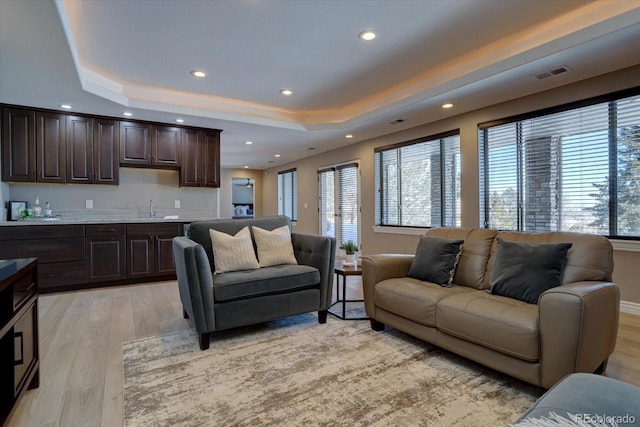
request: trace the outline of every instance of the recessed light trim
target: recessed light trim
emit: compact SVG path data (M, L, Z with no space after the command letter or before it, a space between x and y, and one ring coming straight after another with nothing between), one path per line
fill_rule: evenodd
M71 105L67 104L60 104L59 106L64 109L71 109L72 107Z
M281 89L279 92L280 94L285 96L289 96L293 94L293 91L290 89Z
M282 156L279 154L275 154L274 157L279 158Z
M442 105L442 108L447 109L454 107L452 103L446 103Z
M130 117L133 116L133 113L132 113L128 111L126 111L122 113L124 116Z
M193 70L190 72L194 77L198 78L202 78L206 77L207 73L201 70Z
M371 41L377 38L377 34L375 31L371 30L362 30L364 31L360 32L358 36L361 40L366 41Z
M248 169L249 167L250 166L246 165L242 167L245 169Z
M253 141L245 141L245 144L248 145L252 145L253 143Z
M345 138L349 139L353 138L353 135L352 134L348 134L344 136L346 137Z
M176 121L178 123L184 123L184 119L180 118L177 118Z

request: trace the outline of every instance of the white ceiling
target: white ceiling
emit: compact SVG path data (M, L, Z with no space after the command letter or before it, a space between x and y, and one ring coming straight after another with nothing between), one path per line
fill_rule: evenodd
M130 1L80 0L68 1L0 0L0 102L56 109L63 103L72 104L72 111L115 116L131 110L133 118L172 123L180 116L185 124L222 129L221 166L267 168L349 144L623 68L640 64L640 1L532 0L386 0L276 0L208 1L202 0ZM572 71L540 81L534 76L563 65ZM366 28L375 30L379 35L372 43L359 40L358 33ZM198 68L209 73L205 79L195 79L189 73ZM295 91L289 98L278 93L283 87ZM449 111L440 108L445 101L455 103ZM400 124L389 124L396 119L406 120Z

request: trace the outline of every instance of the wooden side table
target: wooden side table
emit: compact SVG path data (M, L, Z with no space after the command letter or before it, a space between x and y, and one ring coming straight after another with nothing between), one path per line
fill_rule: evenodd
M342 304L342 314L336 313L329 309L329 313L343 320L368 320L368 317L347 317L346 312L346 307L347 303L359 303L365 301L362 299L346 299L346 282L347 276L362 276L362 270L360 265L356 264L352 266L345 266L343 262L336 262L335 268L336 280L336 301L331 304L331 307ZM342 276L342 299L340 296L340 279Z

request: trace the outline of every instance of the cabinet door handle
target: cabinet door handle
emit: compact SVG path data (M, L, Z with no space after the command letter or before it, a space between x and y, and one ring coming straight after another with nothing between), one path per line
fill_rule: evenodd
M17 366L24 364L24 341L23 332L19 331L21 332L15 332L14 335L14 343L15 345L14 349L14 365ZM16 356L16 352L15 350L19 350L19 357ZM19 347L15 342L18 338L19 340Z
M55 274L52 273L47 275L44 277L50 278L55 277Z
M109 228L107 229L98 229L95 231L100 232L114 232L117 230L114 228Z
M29 285L21 289L20 288L20 292L28 292L32 290L36 285L36 283L35 282L31 282Z

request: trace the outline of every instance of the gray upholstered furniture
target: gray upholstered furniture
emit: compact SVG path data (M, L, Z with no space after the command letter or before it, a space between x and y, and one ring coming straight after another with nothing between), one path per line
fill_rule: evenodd
M428 230L427 235L464 241L451 288L408 277L414 255L372 255L363 257L363 287L366 311L375 330L382 330L385 324L502 372L547 389L569 373L603 371L616 343L619 313L619 289L611 280L613 265L611 242L601 236L565 232L536 233L499 232L495 230L475 228L437 228ZM497 237L510 242L549 243L573 243L567 254L561 284L542 293L537 304L488 293L491 271L495 265Z
M272 320L284 317L318 310L319 323L325 323L330 304L336 245L335 239L305 234L291 233L294 254L299 265L279 265L251 270L213 274L215 266L209 228L233 235L246 226L257 226L268 231L286 225L291 229L291 222L287 216L276 216L250 219L202 221L192 223L189 228L189 237L177 237L172 240L180 295L186 317L191 318L199 337L200 348L204 350L209 347L209 334L213 332Z
M579 373L567 375L537 400L533 407L520 418L514 425L519 427L544 425L542 421L559 417L575 422L571 425L613 425L613 421L619 425L640 425L640 387L625 383L618 380L598 375ZM550 425L567 425L558 423Z

